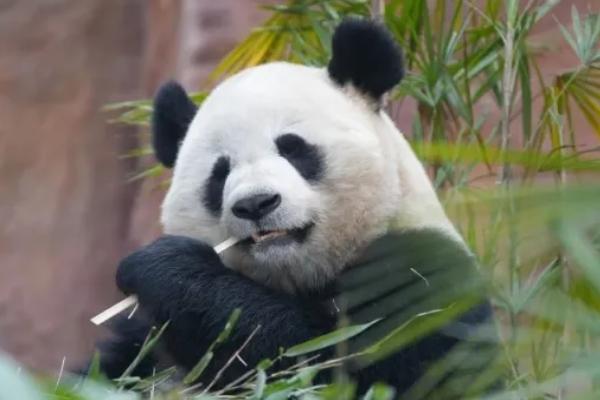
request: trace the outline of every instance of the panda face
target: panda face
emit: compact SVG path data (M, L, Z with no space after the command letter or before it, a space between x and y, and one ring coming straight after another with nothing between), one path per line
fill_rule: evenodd
M264 284L290 292L319 288L334 279L344 267L351 263L365 246L392 225L397 229L435 228L461 240L444 213L425 171L408 144L389 118L380 109L382 95L401 80L403 73L401 53L392 37L382 26L361 20L348 20L339 25L333 36L332 57L326 70L284 63L272 63L249 69L227 79L213 91L198 110L178 83L164 84L155 97L153 119L153 143L156 156L167 167L175 166L172 184L163 204L162 220L166 233L189 236L215 245L231 236L241 241L222 255L225 264Z
M179 151L171 187L163 205L162 219L166 233L187 235L214 244L232 236L242 241L224 255L226 264L261 282L290 291L321 286L334 277L362 246L384 229L383 223L389 219L399 189L394 168L374 125L379 119L377 112L364 101L341 91L323 70L283 63L276 63L249 69L229 79L214 90L193 119Z

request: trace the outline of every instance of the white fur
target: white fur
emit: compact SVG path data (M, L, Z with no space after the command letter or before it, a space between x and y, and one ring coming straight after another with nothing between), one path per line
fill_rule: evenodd
M292 292L299 288L316 287L330 280L371 241L393 226L400 229L432 227L441 229L460 240L444 212L422 166L406 141L386 115L349 87L341 88L331 81L325 70L285 63L273 63L246 70L226 80L211 93L197 113L181 146L174 172L173 181L163 205L162 220L166 233L185 235L215 244L230 236L246 238L257 228L249 222L235 217L230 210L236 200L257 192L278 192L282 197L281 206L266 218L265 225L271 228L295 228L312 221L316 224L306 242L283 247L275 246L248 253L237 247L226 252L225 261L227 265L265 284ZM294 133L322 149L325 156L325 174L318 183L309 183L283 158L279 156L274 141L284 133ZM222 215L215 219L202 204L203 188L216 159L223 155L229 157L232 166L224 190Z

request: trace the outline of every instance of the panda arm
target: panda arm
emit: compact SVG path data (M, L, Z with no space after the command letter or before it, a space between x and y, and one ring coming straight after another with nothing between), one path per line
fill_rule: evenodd
M361 390L365 390L375 381L383 381L394 386L400 394L414 385L429 368L444 360L448 369L440 383L448 384L465 383L453 389L465 391L469 385L461 380L472 378L477 374L473 371L485 371L494 361L499 349L492 321L493 315L492 309L486 298L486 282L478 270L475 259L464 245L442 231L434 229L419 229L390 233L373 242L356 263L340 277L340 304L344 304L345 318L355 325L381 318L380 322L358 337L351 340L347 347L350 353L363 349L384 338L418 315L444 309L450 311L461 303L463 311L449 312L447 321L439 321L440 325L423 335L420 339L400 347L366 367L355 365L350 368Z
M204 376L214 374L219 367L238 350L251 334L258 329L241 352L240 357L251 367L263 359L275 357L280 347L286 348L320 334L334 326L335 322L328 316L319 312L310 304L303 300L267 288L225 267L211 247L195 240L176 236L164 236L148 246L125 258L118 268L117 284L126 293L136 293L141 305L158 324L170 321L164 337L167 350L179 365L190 368L197 363L220 332L234 309L240 308L242 313L229 339L219 347L214 359ZM246 369L241 361L235 360L229 368L224 378L237 376Z

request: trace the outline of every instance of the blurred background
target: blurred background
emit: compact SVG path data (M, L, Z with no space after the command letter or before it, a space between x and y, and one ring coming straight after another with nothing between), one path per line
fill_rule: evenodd
M130 180L137 173L152 164L152 160L122 157L141 145L137 127L107 122L115 116L101 109L107 104L150 97L161 82L175 77L191 92L207 88L206 79L219 61L271 13L257 6L266 1L244 0L0 0L0 347L29 368L40 371L56 371L65 360L67 366L79 365L91 353L95 339L105 332L89 323L89 318L120 298L113 281L117 260L159 234L158 213L164 190L155 180ZM533 52L541 75L549 79L578 66L580 61L560 30L560 24L571 26L573 5L584 15L600 12L599 0L562 0L536 24L530 34L536 45ZM572 128L576 131L578 149L585 150L599 145L594 126L582 114L574 113ZM419 106L413 98L390 105L391 113L405 133L416 136L412 115ZM493 174L477 181L478 186L494 185L497 179ZM491 128L500 111L492 108L488 124ZM542 109L543 96L533 97L534 109ZM481 108L493 100L483 98Z
M100 331L89 322L89 318L119 297L114 284L114 273L117 261L129 251L159 234L158 211L163 192L154 182L127 182L138 169L138 161L121 157L139 145L135 129L107 122L111 116L100 109L112 102L150 97L161 82L170 78L179 79L189 90L198 89L216 63L265 16L254 0L85 0L0 0L0 349L8 352L29 367L39 370L57 370L66 356L66 365L75 365L91 354L93 341Z

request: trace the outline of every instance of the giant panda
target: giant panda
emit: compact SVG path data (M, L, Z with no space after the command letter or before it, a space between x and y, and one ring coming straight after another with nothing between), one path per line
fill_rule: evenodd
M389 33L379 24L364 20L344 20L333 34L331 59L326 69L278 62L252 67L224 80L197 109L179 83L164 83L155 96L152 124L154 152L161 164L173 168L172 182L163 203L161 217L165 235L125 258L117 269L117 285L126 294L137 294L141 307L134 317L115 323L115 337L101 346L101 369L110 377L118 377L133 360L150 327L170 321L159 348L139 364L134 374L149 375L165 359L185 370L193 367L222 330L233 309L241 308L241 315L230 338L218 350L201 379L210 380L253 332L254 336L241 353L221 374L220 383L231 381L263 359L276 357L281 350L334 330L342 319L347 323L363 323L380 318L373 329L380 339L421 310L412 306L443 288L462 287L468 276L477 275L474 258L445 213L424 168L401 133L382 109L385 95L403 78L402 54ZM491 324L492 310L483 297L428 335L370 363L357 363L347 368L361 394L377 381L393 386L399 397L411 389L435 361L444 359L478 327ZM212 247L232 236L241 241L219 256ZM358 297L344 301L344 287L360 292ZM455 386L436 392L459 397ZM283 360L273 368L289 366L294 360ZM482 368L492 358L484 357L475 368ZM334 355L333 349L324 349L322 357ZM436 279L434 272L442 271L442 279ZM446 379L437 379L438 390Z

